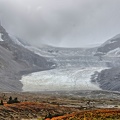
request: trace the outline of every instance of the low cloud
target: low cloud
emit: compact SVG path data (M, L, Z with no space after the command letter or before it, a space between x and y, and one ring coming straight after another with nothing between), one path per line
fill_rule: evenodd
M69 47L79 47L84 46L90 44L102 43L103 42L109 38L119 33L120 33L120 23L119 25L120 17L120 9L119 11L120 0L0 0L0 18L4 27L11 33L28 41L32 44L37 45L39 46L41 43L48 44L56 46Z

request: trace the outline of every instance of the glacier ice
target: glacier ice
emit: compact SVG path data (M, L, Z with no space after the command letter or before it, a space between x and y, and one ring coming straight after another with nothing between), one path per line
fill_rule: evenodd
M23 85L23 91L57 91L66 90L70 91L77 90L100 90L99 85L97 84L93 84L91 81L91 75L93 75L95 71L99 72L104 69L108 68L107 63L109 63L109 59L106 59L102 61L100 61L98 57L94 56L93 55L94 52L92 51L86 51L86 49L61 49L53 49L54 53L53 51L50 55L49 49L44 49L42 48L41 50L37 50L37 52L41 54L45 53L47 60L54 62L57 64L57 68L51 70L38 72L33 73L22 77L21 81ZM36 48L35 51L36 53Z
M100 71L104 68L100 68L92 67L94 68L88 67L90 68L77 68L55 69L47 71L38 72L30 74L31 75L23 76L23 77L21 81L23 84L23 91L53 91L70 90L68 91L77 90L100 90L99 85L95 85L90 82L91 75L96 71Z

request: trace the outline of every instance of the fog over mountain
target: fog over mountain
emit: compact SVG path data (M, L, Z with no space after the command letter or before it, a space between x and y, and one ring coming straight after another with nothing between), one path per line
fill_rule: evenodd
M78 47L85 46L89 44L93 44L102 43L113 36L119 33L120 33L120 26L119 22L120 20L120 9L119 11L120 0L0 0L0 17L2 25L6 28L8 32L14 35L24 39L30 42L35 45L40 45L40 43L48 44L56 46L67 47Z

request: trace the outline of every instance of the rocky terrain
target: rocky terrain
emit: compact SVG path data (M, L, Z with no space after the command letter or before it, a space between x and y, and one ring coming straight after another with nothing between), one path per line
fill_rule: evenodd
M100 55L109 56L114 57L115 56L119 57L120 53L120 34L117 35L112 38L108 40L99 47L98 48L95 55L99 56Z
M95 81L93 80L91 81L97 82L99 83L101 88L105 90L118 91L120 91L120 66L118 65L116 66L109 68L111 69L104 70L99 73L98 73L97 77L98 76ZM107 41L98 48L95 54L95 56L99 56L101 59L102 60L107 57L112 58L116 57L119 61L120 57L120 34L117 35L109 40ZM120 61L119 62L120 64Z
M6 92L2 93L0 93L0 99L4 101L4 105L0 105L0 119L3 120L75 120L99 120L120 120L120 93L112 93L105 91L77 91L72 93L70 92L51 92L31 93L27 93L29 92L23 93L15 93L11 92L7 93ZM10 96L11 96L13 100L16 96L20 102L20 103L7 104L7 100L8 101Z
M21 91L22 89L22 85L20 81L22 75L37 71L46 70L51 69L52 63L48 62L47 61L46 59L25 48L25 47L16 43L16 40L15 42L1 25L0 26L0 91Z

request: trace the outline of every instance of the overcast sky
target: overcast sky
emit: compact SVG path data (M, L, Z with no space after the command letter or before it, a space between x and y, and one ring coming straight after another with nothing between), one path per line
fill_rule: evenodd
M101 43L114 36L115 35L120 33L120 0L0 0L0 18L4 27L12 34L25 39L26 40L34 44L39 46L41 42L42 43L48 44L56 46L67 47L78 47L85 46L89 44L94 44Z

